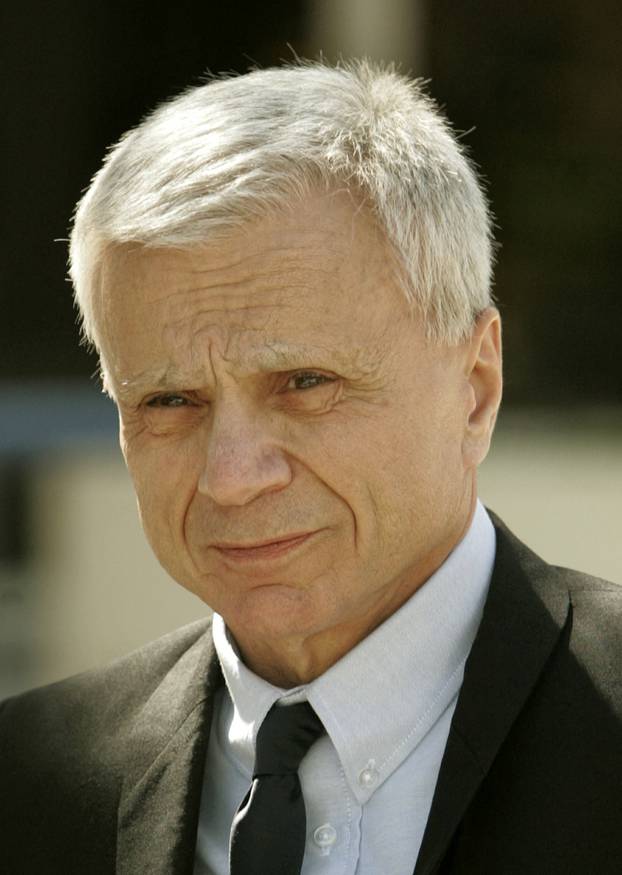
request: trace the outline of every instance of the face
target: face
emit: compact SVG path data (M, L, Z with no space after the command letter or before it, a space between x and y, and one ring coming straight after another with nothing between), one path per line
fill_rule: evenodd
M394 278L389 250L368 212L343 193L313 197L287 214L250 224L224 240L191 250L120 247L108 254L103 267L100 296L94 301L106 383L120 410L122 449L136 489L144 528L157 557L172 576L222 615L246 654L268 642L338 640L347 649L400 605L444 559L466 527L474 503L474 466L483 452L495 413L488 412L488 428L473 428L482 394L474 379L475 342L451 349L426 343L422 324L413 316Z

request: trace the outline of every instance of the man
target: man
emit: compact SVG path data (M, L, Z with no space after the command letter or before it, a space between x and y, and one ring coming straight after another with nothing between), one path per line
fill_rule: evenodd
M397 875L432 873L618 873L621 864L620 588L546 564L521 544L477 502L476 471L488 449L501 396L500 320L490 298L490 223L483 194L450 129L416 82L359 63L335 69L313 64L262 71L197 87L157 110L113 149L77 210L71 246L72 276L86 336L98 349L105 389L119 406L122 450L134 482L146 535L164 568L214 610L214 623L194 623L108 667L8 701L0 712L3 758L1 871L11 873L275 873Z

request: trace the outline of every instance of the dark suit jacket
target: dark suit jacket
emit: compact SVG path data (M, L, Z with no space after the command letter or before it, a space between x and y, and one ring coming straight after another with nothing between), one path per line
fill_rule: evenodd
M485 613L468 662L441 769L415 874L503 875L619 875L622 869L622 587L545 564L497 522L497 557ZM205 621L180 630L107 667L9 700L0 708L0 871L5 875L179 875L192 873L197 820L214 692L222 682Z

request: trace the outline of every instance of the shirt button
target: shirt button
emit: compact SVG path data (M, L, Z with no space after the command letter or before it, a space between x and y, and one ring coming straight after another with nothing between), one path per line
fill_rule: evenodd
M332 846L336 841L337 837L337 833L334 827L330 824L323 824L314 831L313 836L314 843L320 848L322 855L328 855Z
M364 769L360 773L358 777L359 783L363 788L370 788L374 786L379 778L379 774L372 761L370 761Z

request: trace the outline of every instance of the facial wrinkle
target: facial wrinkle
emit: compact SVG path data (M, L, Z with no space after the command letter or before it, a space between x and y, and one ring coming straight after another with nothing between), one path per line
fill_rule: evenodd
M209 253L211 264L195 268L191 266L184 271L189 274L198 276L215 272L223 272L233 270L258 258L273 257L282 261L289 259L295 262L302 261L301 254L309 250L320 250L325 254L333 255L338 259L343 258L344 253L340 247L334 247L331 234L318 232L310 241L307 234L296 235L295 244L279 246L275 245L268 248L253 249L254 234L247 232L244 239L247 244L246 249L251 250L244 255L218 263L219 254L224 258L224 253L220 254L217 242L212 242L209 246ZM191 255L195 250L199 259L208 247L197 247L193 250L189 250ZM255 264L248 271L249 275L255 272Z
M313 289L308 283L296 283L289 279L285 285L277 288L269 284L252 286L249 281L248 287L242 287L237 283L231 283L229 292L222 292L223 287L213 288L198 288L186 291L159 299L159 304L164 304L166 320L169 324L189 319L194 320L199 315L209 314L216 319L224 321L236 315L252 317L273 313L277 310L292 309L299 304L300 298L312 299Z

